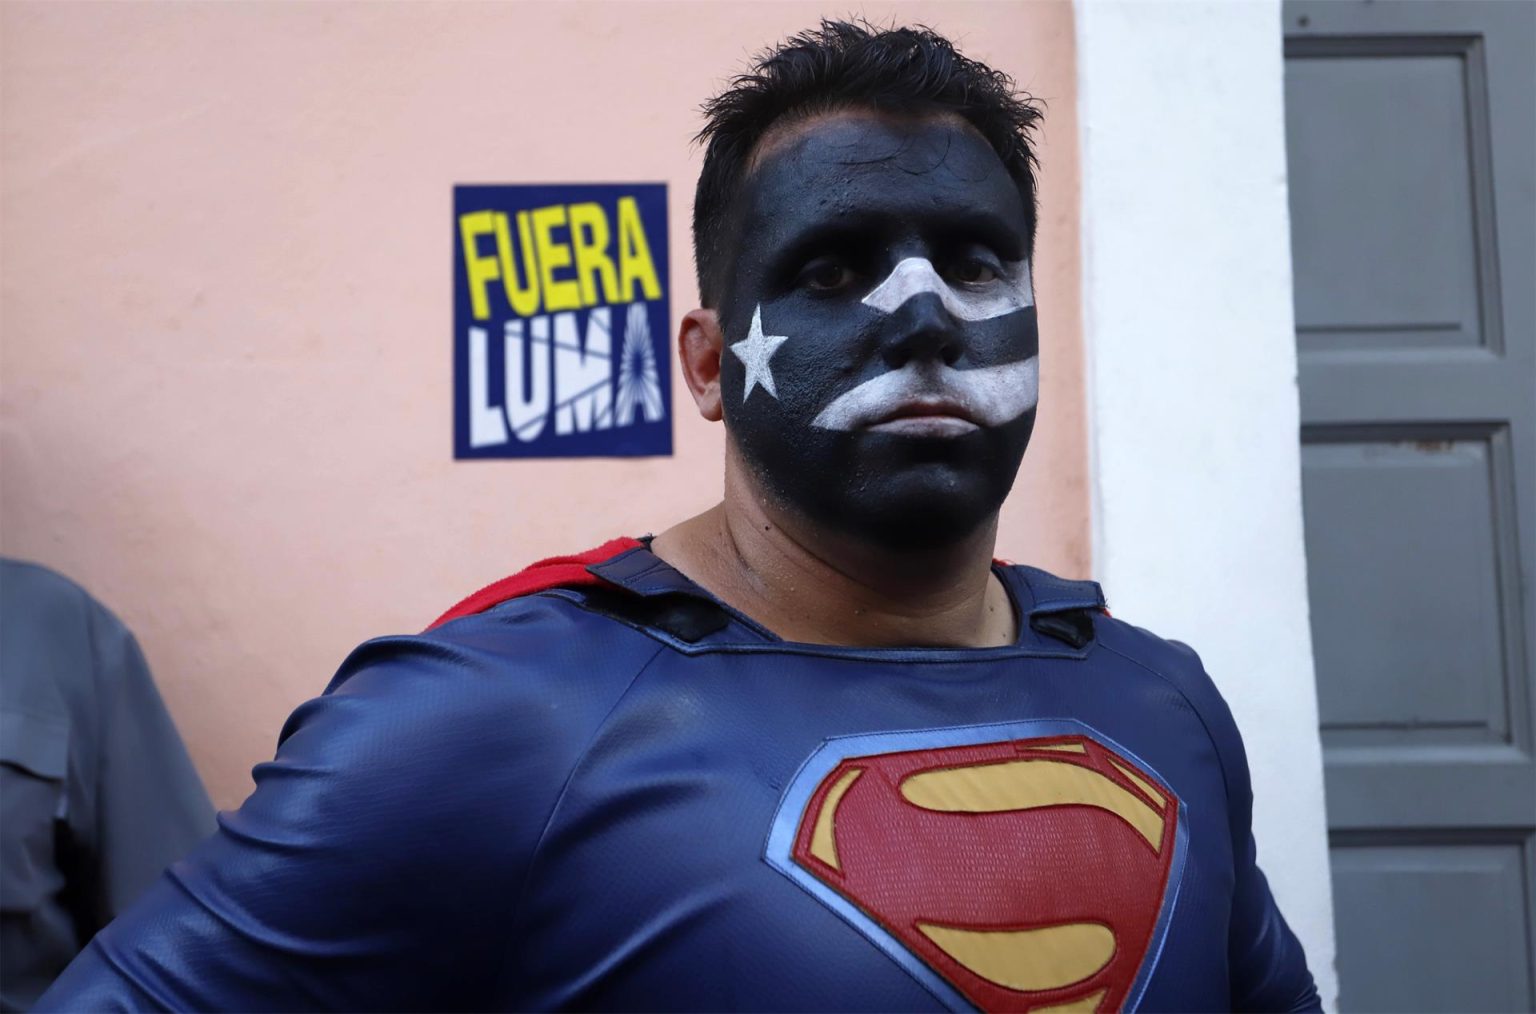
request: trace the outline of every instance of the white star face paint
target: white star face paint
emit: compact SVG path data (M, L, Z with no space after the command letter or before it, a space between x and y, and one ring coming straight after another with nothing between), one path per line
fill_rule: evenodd
M979 426L1003 426L1036 406L1038 399L1038 356L1019 361L961 371L931 360L910 361L901 368L883 373L850 389L834 399L811 423L816 428L847 431L884 425L893 431L915 428L890 425L908 419L949 417L972 424L968 427L930 428L957 435Z
M770 360L779 347L787 340L788 336L772 336L764 334L761 321L761 304L754 311L748 338L730 346L730 350L741 360L747 370L744 384L743 403L747 400L756 386L761 386L771 397L778 397L770 364Z
M994 284L974 289L953 286L944 280L928 259L921 257L909 257L900 261L886 278L862 300L862 304L890 314L916 296L927 293L937 294L947 311L960 321L982 321L1005 315L1034 305L1030 265L1027 260L1003 262L1001 275Z

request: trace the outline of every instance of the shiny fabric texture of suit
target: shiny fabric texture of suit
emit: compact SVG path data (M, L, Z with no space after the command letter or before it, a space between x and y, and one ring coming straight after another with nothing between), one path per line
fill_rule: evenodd
M39 1009L78 1009L1093 1010L1319 1009L1304 957L1255 862L1247 762L1231 715L1193 651L1105 615L1099 587L1024 567L997 568L1020 614L1018 643L996 649L857 649L786 643L716 600L633 541L570 581L450 619L422 635L379 638L356 649L322 696L301 706L285 726L275 760L256 768L256 792L66 971Z

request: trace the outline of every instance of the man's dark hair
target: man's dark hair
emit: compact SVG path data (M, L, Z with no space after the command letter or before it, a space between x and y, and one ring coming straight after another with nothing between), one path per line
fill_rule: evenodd
M734 78L727 89L705 104L706 124L695 139L708 145L697 186L693 222L696 267L703 306L717 306L723 264L727 215L745 178L752 153L773 126L833 110L855 108L916 115L951 112L969 122L994 149L1024 196L1028 218L1027 251L1032 253L1036 221L1036 158L1029 138L1042 113L1031 99L1016 92L1012 77L960 54L949 40L924 26L878 29L866 22L823 20L819 29L805 31L764 52L747 72Z

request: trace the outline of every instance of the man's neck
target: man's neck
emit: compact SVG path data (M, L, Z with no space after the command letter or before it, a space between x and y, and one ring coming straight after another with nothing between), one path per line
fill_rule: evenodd
M753 489L738 470L727 469L726 498L721 504L658 535L651 545L657 555L731 607L749 616L785 640L859 647L929 646L986 647L1015 643L1018 625L1007 593L991 569L996 520L965 541L938 549L890 550L829 535L780 510Z

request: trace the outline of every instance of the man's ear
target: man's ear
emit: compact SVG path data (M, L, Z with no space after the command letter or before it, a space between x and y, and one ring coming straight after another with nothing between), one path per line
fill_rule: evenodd
M716 310L699 308L689 311L682 319L678 341L678 354L684 378L702 416L708 421L720 421L723 415L720 385L721 361L724 347L723 336Z

